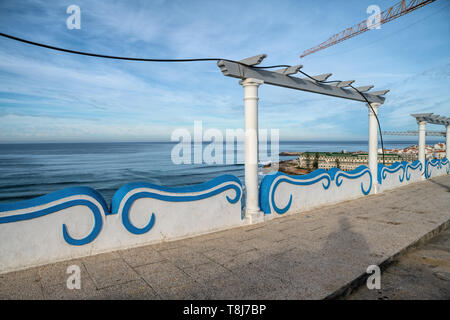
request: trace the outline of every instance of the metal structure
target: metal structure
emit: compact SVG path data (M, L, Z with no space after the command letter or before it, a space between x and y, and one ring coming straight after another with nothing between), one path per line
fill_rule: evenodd
M418 122L423 121L432 124L440 125L444 125L446 126L450 125L450 117L448 117L432 114L434 113L422 113L420 114L411 114L411 116L415 117Z
M419 133L419 131L410 130L408 131L383 131L383 135L402 136L417 136ZM444 131L426 131L426 136L446 136L446 132Z
M437 0L402 0L402 1L392 6L388 9L381 12L379 19L379 23L374 24L372 28L368 26L367 19L363 21L358 24L346 29L341 32L334 35L327 40L318 45L314 47L304 51L300 57L301 58L334 45L355 36L367 31L373 28L381 25L393 20L406 14L422 7Z
M274 71L272 71L251 67L260 63L267 55L262 54L242 60L238 63L224 60L220 60L217 64L222 71L223 75L236 78L243 79L251 78L261 80L268 84L304 91L354 100L362 102L366 102L364 98L354 89L345 89L355 81L353 80L343 81L326 84L320 82L328 79L332 74L328 73L310 77L317 81L306 78L292 77L303 67L299 65ZM381 96L384 95L390 90L384 90L371 93L365 93L364 95L370 103L384 104L385 98ZM355 87L362 92L366 92L373 88L373 86ZM246 63L249 59L253 62L257 62L250 65Z
M411 114L416 120L418 125L419 131L418 129L419 134L418 145L419 150L418 151L418 160L425 164L425 148L426 140L425 141L426 133L426 125L427 123L439 125L444 125L446 128L446 158L449 159L450 157L450 118L448 117L432 114L434 113L422 113L418 114ZM423 166L425 170L425 165Z
M261 210L259 202L258 161L258 89L261 84L268 84L303 91L332 96L368 103L369 121L368 165L372 176L372 189L375 193L377 189L378 147L377 115L379 106L384 103L385 99L382 95L386 94L389 90L380 91L369 93L359 93L369 91L374 86L366 86L357 88L345 89L351 86L354 80L340 81L326 81L332 73L321 74L313 77L301 72L309 78L294 77L293 75L300 71L302 65L291 66L281 69L272 71L259 67L254 67L266 57L265 53L236 62L225 60L220 60L216 63L225 76L242 79L239 83L244 87L245 138L245 218L249 224L264 220L264 214Z

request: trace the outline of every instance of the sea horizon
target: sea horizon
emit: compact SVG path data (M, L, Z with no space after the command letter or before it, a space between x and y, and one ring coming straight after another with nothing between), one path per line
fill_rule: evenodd
M152 141L154 142L80 142L0 143L0 203L19 201L37 197L69 187L82 185L94 188L109 202L116 191L125 184L138 181L143 181L164 186L186 186L202 183L224 174L232 174L244 181L244 165L243 161L244 147L240 142L234 145L233 163L210 164L206 163L174 164L171 158L172 149L178 142ZM290 141L284 140L279 143L278 152L298 152L307 151L314 152L367 151L368 142L360 140L342 141ZM402 148L418 143L412 140L384 140L385 149ZM273 161L263 158L271 153L270 143L265 151L260 147L260 165ZM443 139L428 139L429 144L440 143ZM224 147L224 158L228 155ZM281 161L290 157L279 157ZM210 142L203 142L204 147Z

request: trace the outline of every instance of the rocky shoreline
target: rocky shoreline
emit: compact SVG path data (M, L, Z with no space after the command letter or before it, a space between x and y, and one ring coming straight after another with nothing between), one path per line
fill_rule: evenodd
M277 162L279 163L274 163L268 164L263 167L263 173L267 174L271 172L278 171L288 174L293 175L301 175L306 174L311 172L311 170L299 167L298 159L292 159L290 160L284 160ZM280 153L280 156L295 156L300 154L301 153L282 152L284 153Z

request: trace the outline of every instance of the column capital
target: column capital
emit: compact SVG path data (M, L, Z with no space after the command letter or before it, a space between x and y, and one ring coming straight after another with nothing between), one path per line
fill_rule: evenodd
M378 113L378 109L380 105L381 107L381 104L377 103L369 103L371 104L367 104L368 112L369 110L369 115L373 115L373 113L379 114Z
M417 120L417 124L420 126L424 127L427 123L427 121L420 120L422 121Z
M247 78L242 80L241 81L240 79L239 84L245 87L246 86L258 86L264 83L264 81L262 80L257 79L253 78Z
M374 108L377 108L381 106L381 104L376 102L373 102L369 104Z

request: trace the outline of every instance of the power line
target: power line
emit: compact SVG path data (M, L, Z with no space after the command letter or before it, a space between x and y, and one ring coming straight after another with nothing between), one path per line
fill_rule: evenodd
M167 59L145 58L127 57L115 56L93 53L62 48L36 42L24 39L10 35L2 33L0 33L0 36L24 43L53 50L68 53L93 57L100 58L131 61L148 62L172 63L193 62L219 61L222 60L237 63L241 65L249 66L241 62L227 59L219 58L203 58L181 59ZM264 69L274 68L289 67L289 65L275 65L273 66L261 66L263 67L252 66L250 67L257 68L266 68Z
M202 58L180 59L167 59L145 58L125 57L106 55L74 50L67 49L48 45L24 39L13 36L8 34L0 33L0 36L13 40L28 44L53 50L68 53L93 57L100 58L131 61L148 62L173 63L194 62L219 61L227 61L248 67L261 69L280 68L288 68L292 66L286 65L262 66L250 66L241 62L228 59L218 58ZM376 118L378 125L382 146L383 164L385 164L384 157L384 146L381 128L379 120L370 103L363 93L351 85L350 85L354 90L360 94L372 110ZM341 82L340 80L326 81L325 80L321 81L315 79L299 69L299 72L316 82L323 83L328 83Z
M385 155L384 148L384 144L383 139L380 122L377 115L374 110L370 103L364 94L352 85L348 85L361 95L368 105L369 107L372 111L376 118L380 135L380 138L382 146L382 153L383 165L385 165L385 160L384 153ZM313 80L320 83L331 83L342 82L341 80L325 81L319 81L315 79L301 70L298 71L301 73L312 80Z

